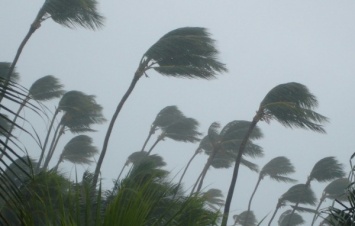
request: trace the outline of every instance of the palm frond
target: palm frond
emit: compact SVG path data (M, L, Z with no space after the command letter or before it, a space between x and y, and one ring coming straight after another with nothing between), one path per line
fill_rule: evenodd
M163 128L163 130L164 136L177 141L190 142L195 142L201 140L198 138L201 134L201 133L197 131L199 123L195 119L191 118L185 118L185 117L174 122L170 125L166 127Z
M332 180L338 178L344 177L345 173L343 169L343 165L337 161L335 157L325 157L317 162L314 166L311 172L308 180L310 181L315 180L319 182L324 182Z
M224 204L224 201L222 191L218 189L214 189L212 188L207 191L202 193L202 196L205 200L206 205L210 208L215 211L219 210Z
M244 158L242 158L241 161L241 165L243 165L250 169L251 170L258 173L259 172L259 168L258 165L249 161Z
M242 140L246 134L250 126L251 122L242 120L235 120L230 122L225 126L224 126L220 133L221 139L222 142L226 142L232 140ZM263 137L263 135L259 127L255 127L252 132L249 139L254 140L259 139Z
M346 201L347 199L347 194L348 194L347 190L348 186L349 188L350 182L348 178L338 178L329 183L325 188L323 192L324 192L325 197L331 199L335 199L343 201Z
M227 71L225 65L217 60L218 51L215 47L215 41L209 37L210 35L205 28L195 27L184 27L171 31L158 40L154 45L152 45L144 55L146 62L150 62L153 64L147 69L152 68L161 74L174 77L197 78L208 79L215 78L216 74Z
M315 205L316 201L316 198L314 193L307 185L303 184L298 184L291 187L291 188L280 197L280 201L283 202L287 201L293 203L299 203L304 204Z
M151 155L147 155L147 152L138 151L133 153L128 157L127 162L136 165L143 161L147 161L152 162L152 164L156 167L162 167L166 165L162 157L156 154Z
M2 84L7 78L9 70L11 66L11 63L7 62L0 62L0 78L2 78L1 80ZM19 73L14 69L11 75L10 76L10 81L17 82L19 81L20 77Z
M65 146L62 153L60 157L61 160L66 160L71 162L75 164L89 164L93 162L92 157L98 153L98 151L97 147L93 146L93 142L92 138L86 135L78 135L70 140Z
M238 224L244 226L256 226L257 222L256 218L253 211L244 211L238 215L234 215L233 217L235 224Z
M32 98L39 101L43 101L50 100L54 98L58 98L62 96L64 93L63 86L59 81L59 79L51 75L47 75L35 81L32 85L29 90L29 93L31 97Z
M291 221L289 222L291 215L292 210L288 210L281 214L281 215L278 221L278 225L281 226L295 226L304 224L305 222L301 215L297 214L298 213L293 213L292 216Z
M290 128L297 127L307 129L318 132L325 133L322 123L329 121L326 117L319 114L313 110L318 104L316 97L309 91L307 87L298 83L292 82L279 85L270 90L261 103L260 108L263 112L262 120L266 120L275 119L285 126Z
M153 123L152 124L152 128L160 127L160 128L169 126L170 125L174 122L186 116L179 110L177 106L168 106L164 108L157 114L157 115Z
M42 7L41 11L43 11L48 14L49 14L52 19L56 22L64 26L71 28L78 26L94 30L103 26L104 17L98 12L97 7L97 0L47 0Z
M269 176L270 178L280 182L296 182L296 180L290 178L285 176L291 173L295 172L294 166L292 164L289 159L283 156L279 156L279 157L274 158L264 165L260 172L260 176L262 177Z

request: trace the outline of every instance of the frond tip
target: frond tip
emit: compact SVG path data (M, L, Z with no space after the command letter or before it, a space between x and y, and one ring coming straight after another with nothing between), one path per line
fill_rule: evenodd
M228 71L225 66L225 65L217 60L218 51L214 46L215 41L209 37L210 35L205 28L197 27L184 27L171 31L158 40L154 45L150 47L144 55L145 60L143 62L151 64L145 69L147 70L151 68L163 75L176 77L195 78L210 79L215 78L216 74Z

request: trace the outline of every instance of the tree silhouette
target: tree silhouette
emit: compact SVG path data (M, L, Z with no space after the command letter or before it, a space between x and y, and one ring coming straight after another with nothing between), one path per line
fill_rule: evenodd
M257 225L257 221L255 216L253 212L254 211L250 211L246 210L248 211L244 211L238 215L234 215L233 217L234 221L234 226L236 225L249 226L255 226Z
M239 167L244 150L251 134L259 121L264 121L268 122L271 120L275 120L282 124L283 126L291 128L299 128L308 129L316 132L325 133L322 123L327 122L327 118L318 113L313 110L318 104L316 97L309 91L307 87L299 83L292 82L279 85L270 90L260 104L259 108L250 125L249 129L240 145L238 155L235 162L234 170L230 186L227 195L223 218L221 226L226 226L228 218L231 203L238 175Z
M225 65L217 60L218 51L215 47L214 40L210 38L210 35L205 28L195 27L186 27L182 28L176 29L168 33L161 38L143 54L142 58L132 80L131 84L118 105L109 125L105 138L100 156L95 170L93 183L96 184L97 182L101 167L107 149L110 136L115 122L125 102L133 90L136 84L141 77L146 74L148 70L152 69L163 75L180 78L191 78L212 79L219 73L227 71Z
M278 221L278 225L281 226L295 226L304 224L304 220L303 220L302 216L296 213L292 217L292 221L291 218L291 210L288 210L281 214L281 215Z

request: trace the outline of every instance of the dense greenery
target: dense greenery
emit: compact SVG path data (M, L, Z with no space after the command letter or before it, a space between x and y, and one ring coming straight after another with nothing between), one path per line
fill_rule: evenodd
M71 28L78 26L95 30L104 26L104 18L97 10L97 0L47 0L40 9L26 36L20 45L12 63L0 61L0 143L0 225L86 225L106 225L161 226L166 225L199 226L227 225L230 213L230 207L234 193L240 165L260 174L246 210L233 216L234 225L253 226L272 223L279 209L287 205L287 209L279 218L278 225L299 225L304 223L302 213L313 214L312 226L320 217L323 225L354 225L355 192L352 186L355 181L353 170L347 179L342 164L333 156L322 158L313 167L305 183L293 185L277 199L274 214L260 219L256 218L251 204L261 181L267 178L280 182L296 183L289 175L297 170L286 156L277 156L264 165L261 169L247 158L263 158L263 149L255 142L264 136L257 124L262 121L276 120L285 127L306 129L325 134L324 124L329 119L315 111L319 101L305 85L295 82L279 84L267 93L251 121L234 120L223 126L216 122L211 124L203 137L197 120L187 116L174 105L163 108L153 121L142 147L130 155L110 188L102 188L100 181L101 167L109 147L109 139L117 118L138 81L153 70L164 76L194 79L212 79L227 71L226 65L219 61L215 42L205 27L184 27L173 30L164 35L143 54L131 83L118 105L109 123L101 151L93 145L93 140L87 133L95 132L93 125L107 122L102 113L103 107L96 101L96 97L77 90L65 91L59 79L50 74L35 81L30 88L22 87L18 82L19 74L16 70L16 65L22 51L32 35L46 20L51 19L56 23ZM166 164L161 156L151 153L158 143L169 139L179 142L198 143L195 151L176 183L164 168ZM229 191L225 200L221 191L214 188L204 190L203 183L210 169L229 168L234 166ZM202 153L208 155L208 159L194 185L191 189L183 187L183 179L196 156ZM58 169L63 160L75 164L91 164L95 162L93 157L100 153L94 172L75 173L74 180ZM24 108L33 112L49 125L46 134L38 134L32 119L21 114ZM37 148L23 147L21 137L14 137L14 130L21 130L37 143ZM71 132L72 138L61 151L58 159L52 159L64 132ZM319 200L311 187L311 182L328 182ZM330 199L339 204L323 211L319 208L325 199ZM57 104L53 114L46 106L45 100ZM148 141L159 132L152 146L147 148ZM131 166L126 176L122 178L122 172ZM33 152L39 155L38 159L32 158ZM349 208L344 202L349 201Z

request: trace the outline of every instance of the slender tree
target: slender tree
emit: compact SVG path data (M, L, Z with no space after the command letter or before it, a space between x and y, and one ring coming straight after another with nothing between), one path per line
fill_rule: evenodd
M248 207L249 214L249 211L250 213L252 200L255 194L260 183L265 177L269 176L271 180L275 180L278 182L287 182L287 183L291 182L293 183L297 181L293 179L286 176L289 174L295 172L294 166L292 164L289 159L283 156L279 156L279 157L274 158L264 165L264 166L259 173L259 177L253 192L249 200Z
M251 134L259 121L264 121L268 122L273 119L276 120L286 127L294 128L294 127L306 129L321 133L325 133L322 123L327 122L327 118L324 116L314 111L318 104L316 97L309 91L307 87L298 83L293 82L289 83L281 84L271 89L260 104L259 108L250 125L249 129L240 145L238 155L236 159L231 183L227 195L223 218L221 226L226 226L228 218L231 203L238 175L239 167L244 150Z
M210 38L210 35L205 28L195 27L184 27L172 31L166 34L152 46L148 50L143 56L135 73L131 83L128 89L122 98L115 111L109 125L105 138L100 156L95 170L93 183L96 184L98 179L102 163L106 153L110 136L115 122L125 102L133 90L136 84L141 77L146 74L148 70L152 69L163 75L180 78L189 78L212 79L219 73L227 71L226 66L217 59L218 51L215 47L214 40Z

